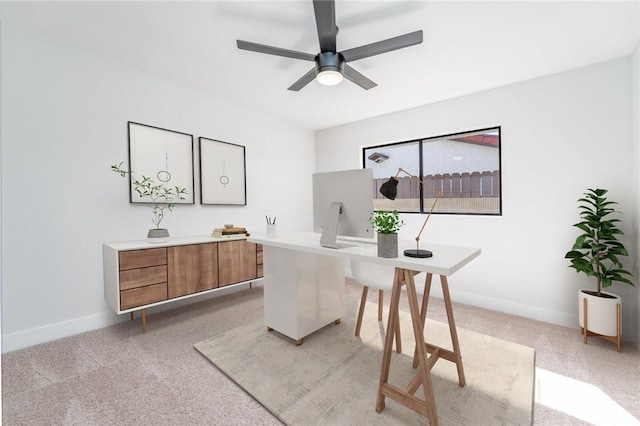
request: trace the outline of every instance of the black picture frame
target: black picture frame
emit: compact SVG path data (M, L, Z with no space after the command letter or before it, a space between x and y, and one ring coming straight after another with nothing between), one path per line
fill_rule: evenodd
M246 151L245 146L203 137L199 137L200 167L200 202L204 205L247 205L246 188Z
M134 189L133 181L145 177L169 187L179 187L187 190L183 200L178 199L171 201L171 204L195 204L194 186L193 135L177 131L131 121L128 121L129 164L130 176L130 203L138 203L149 204L150 200L141 198Z

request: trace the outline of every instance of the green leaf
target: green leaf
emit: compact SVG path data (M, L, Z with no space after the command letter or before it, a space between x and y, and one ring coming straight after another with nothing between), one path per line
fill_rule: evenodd
M573 225L582 231L573 244L572 249L565 254L565 258L570 260L570 267L574 268L577 273L583 273L588 276L595 276L600 286L605 287L611 286L614 281L634 285L636 284L624 276L632 276L632 274L624 269L620 258L629 255L623 244L617 240L617 235L623 235L623 231L616 226L622 220L609 216L618 213L613 207L617 202L609 200L605 197L607 190L598 188L599 189L588 189L578 201L578 210L581 221Z
M376 232L381 233L396 233L404 223L399 217L398 211L394 210L392 211L374 211L370 217L369 221L373 226Z
M167 208L171 211L173 204L170 203L176 199L185 199L182 194L187 194L187 189L176 186L172 188L165 187L163 183L156 183L152 178L142 175L141 178L134 178L132 171L126 171L122 169L123 161L118 164L111 165L111 170L123 176L130 175L132 188L141 199L147 199L147 202L154 203L151 205L153 217L151 221L159 227L164 215L164 209Z

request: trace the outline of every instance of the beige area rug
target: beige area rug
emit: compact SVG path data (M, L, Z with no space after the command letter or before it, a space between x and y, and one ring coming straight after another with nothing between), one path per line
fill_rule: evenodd
M239 327L219 336L197 343L194 347L217 367L287 425L357 425L428 424L428 419L386 397L386 409L378 415L374 409L378 385L384 335L382 324L377 321L377 305L367 303L360 339L353 336L357 301L349 301L346 315L339 325L331 324L305 338L302 346L296 346L294 341L274 331L269 333L261 322ZM440 425L532 425L535 353L534 349L463 329L458 329L467 385L458 387L456 365L441 358L431 370ZM416 372L412 367L413 335L409 314L401 312L403 354L393 353L389 382L404 389ZM451 349L447 324L428 320L425 331L427 341ZM422 389L415 394L422 398Z

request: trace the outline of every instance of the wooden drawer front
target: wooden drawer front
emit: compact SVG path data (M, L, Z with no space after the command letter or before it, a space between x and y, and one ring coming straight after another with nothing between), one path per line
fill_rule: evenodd
M167 265L162 265L160 266L156 266L145 268L126 270L120 271L120 290L125 290L154 284L165 283L167 282Z
M121 291L120 294L120 304L122 310L145 305L165 300L167 299L167 283L162 283Z
M119 252L119 271L126 270L167 264L167 250L164 248L144 249Z
M170 247L168 253L169 260L168 279L168 286L169 298L173 298L208 290L218 287L217 262L218 249L216 243L208 243L173 247Z
M257 256L255 243L249 243L242 239L237 241L223 242L219 243L218 253L219 265L219 284L221 287L227 285L255 279L257 276L257 267L256 262Z
M256 264L257 262L257 267L256 276L259 278L264 277L263 266L263 254L262 245L258 243L257 248L257 259Z

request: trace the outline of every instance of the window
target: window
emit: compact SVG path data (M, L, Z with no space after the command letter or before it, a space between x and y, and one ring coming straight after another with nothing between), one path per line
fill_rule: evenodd
M433 206L433 213L501 215L500 127L467 132L363 148L363 168L372 168L374 177L373 190L374 206L376 210L397 210L401 212L427 213ZM379 193L380 186L390 178L397 175L398 182L398 195L394 201L387 199ZM399 167L421 179L424 184L404 173L397 174Z

